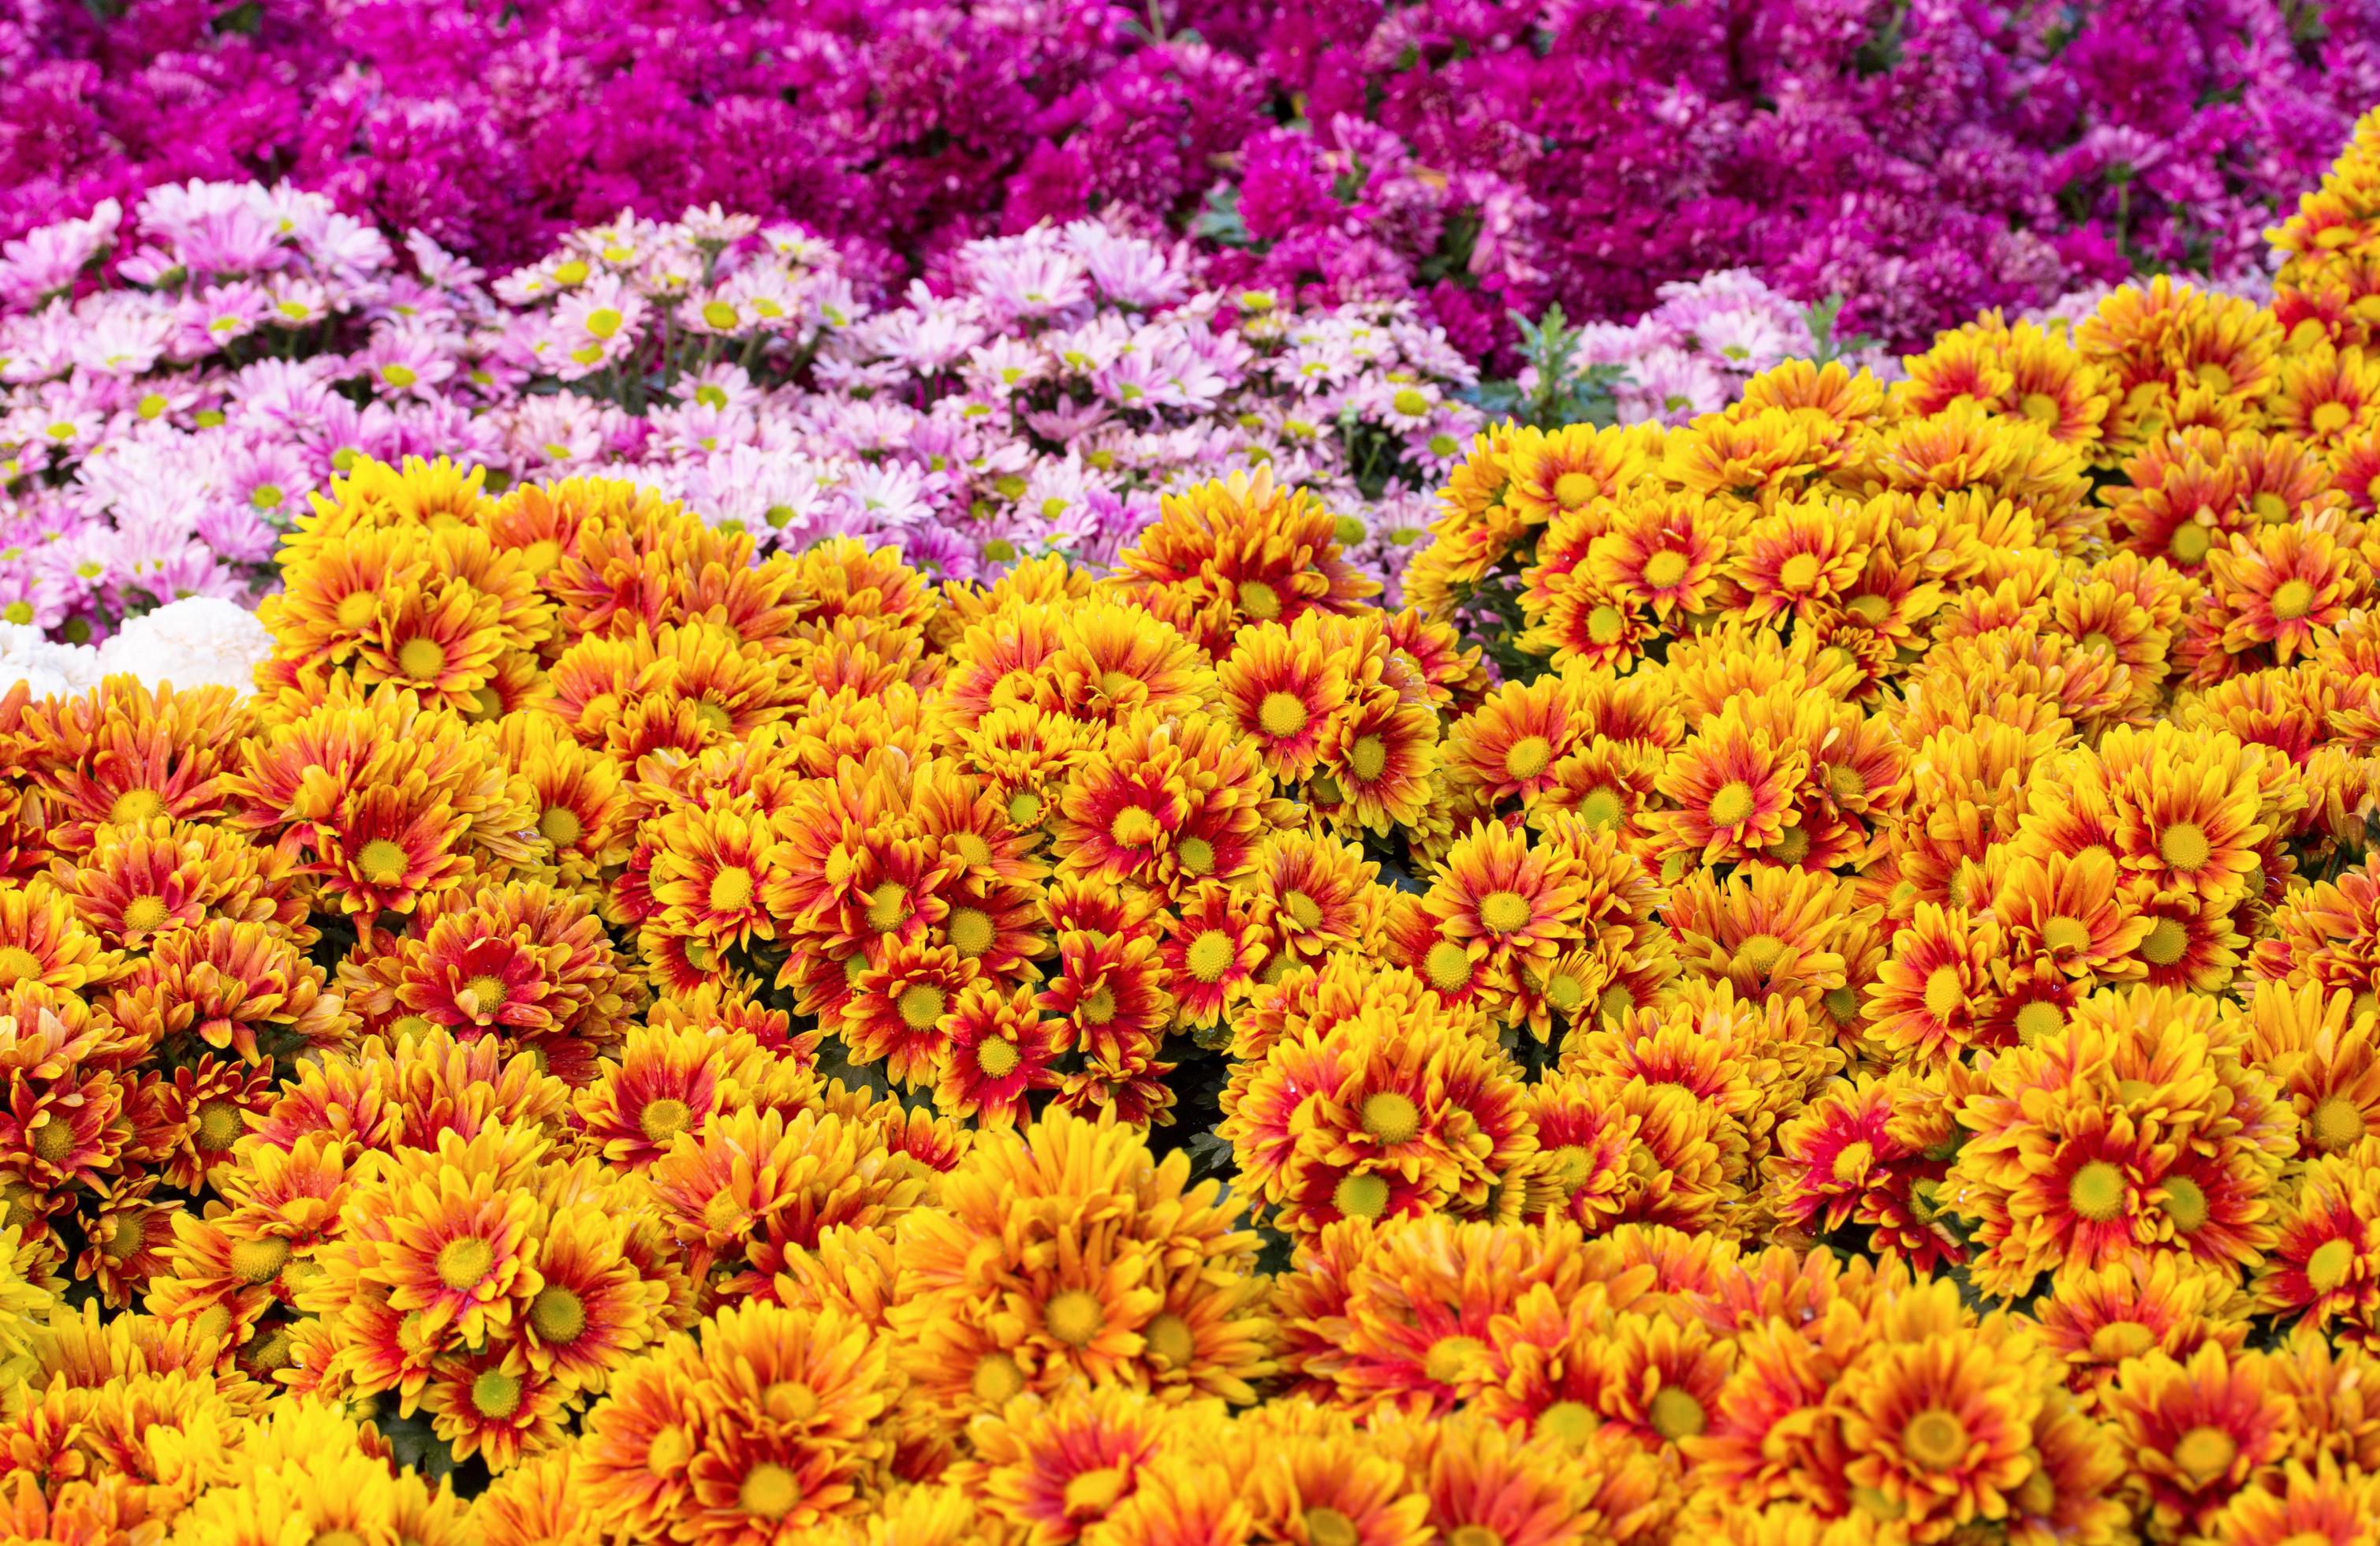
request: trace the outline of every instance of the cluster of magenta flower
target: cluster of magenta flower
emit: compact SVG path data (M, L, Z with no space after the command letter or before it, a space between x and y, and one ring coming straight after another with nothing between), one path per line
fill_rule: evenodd
M2253 265L2272 211L2335 154L2354 112L2380 96L2380 0L2107 0L2017 8L1966 0L1562 0L1529 6L1460 0L1023 0L961 6L943 0L530 0L466 7L436 0L92 0L0 7L0 237L17 236L171 180L293 180L388 231L417 231L497 271L536 259L565 233L631 209L656 218L709 204L798 223L839 245L874 278L941 277L971 240L1094 215L1200 237L1220 255L1216 283L1273 291L1293 305L1405 299L1475 360L1509 347L1512 311L1625 321L1656 304L1660 285L1742 267L1803 302L1841 295L1843 328L1903 346L1991 306L2026 307L2139 268L2227 274Z

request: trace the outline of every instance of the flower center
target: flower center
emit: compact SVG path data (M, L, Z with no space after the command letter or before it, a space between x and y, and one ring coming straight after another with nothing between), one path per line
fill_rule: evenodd
M1147 846L1155 843L1163 834L1163 827L1153 813L1140 806L1126 806L1117 811L1111 822L1111 841L1122 846Z
M2194 872L2207 862L2211 855L2211 846L2204 829L2194 822L2182 822L2167 828L2158 837L2159 855L2176 870L2185 873Z
M887 881L879 883L871 892L867 916L868 923L880 933L890 932L901 927L910 916L911 909L906 890L896 882Z
M75 1136L69 1124L63 1118L54 1115L33 1133L32 1147L34 1153L42 1160L55 1163L66 1158L75 1148Z
M508 996L504 983L500 979L489 974L480 974L469 979L463 992L457 995L457 1004L468 1014L478 1016L492 1016L506 1004Z
M1665 590L1673 587L1684 578L1689 569L1689 562L1685 555L1673 550L1660 550L1648 557L1642 571L1643 581L1649 589Z
M1105 1312L1100 1301L1089 1292L1071 1288L1059 1294L1047 1302L1044 1311L1045 1329L1051 1337L1064 1345L1079 1349L1087 1346L1099 1337L1105 1326Z
M1220 931L1208 930L1196 936L1185 952L1185 965L1191 975L1201 983L1212 984L1220 980L1233 963L1236 956L1232 939Z
M1039 822L1044 808L1042 798L1032 790L1019 789L1012 795L1007 804L1006 812L1012 824L1020 829L1035 826Z
M1420 1132L1420 1114L1415 1102L1398 1091L1379 1091L1367 1097L1361 1107L1361 1124L1365 1132L1378 1142L1386 1145L1401 1144L1410 1140Z
M1557 504L1565 509L1577 509L1594 497L1598 491L1597 481L1585 472L1572 470L1562 473L1555 479L1552 491Z
M1672 1442L1702 1433L1706 1426L1706 1412L1700 1402L1680 1386L1665 1386L1653 1396L1648 1407L1649 1424L1658 1435Z
M994 927L990 916L979 909L963 907L953 909L947 919L946 933L951 945L963 957L979 956L989 949L995 938Z
M2173 919L2161 917L2156 919L2142 945L2142 956L2153 966L2171 967L2182 959L2189 943L2189 936L2182 925Z
M2107 1322L2093 1333L2089 1349L2094 1358L2111 1364L2140 1357L2157 1344L2155 1335L2148 1327L2132 1320Z
M1779 583L1781 589L1792 591L1806 591L1815 585L1821 574L1820 562L1815 554L1804 552L1793 554L1785 560L1779 569Z
M1733 826L1744 822L1755 813L1755 804L1754 793L1747 782L1734 781L1724 785L1713 796L1708 808L1709 820L1714 826Z
M687 1103L677 1099L665 1097L646 1102L639 1114L638 1127L648 1140L656 1144L665 1144L688 1128L692 1119L692 1111Z
M1935 968L1926 979L1924 993L1924 1004L1927 1013L1937 1021L1948 1022L1966 1005L1966 992L1961 977L1955 968L1945 966Z
M2058 916L2046 920L2042 929L2042 940L2053 952L2063 955L2080 954L2088 950L2091 943L2090 930L2082 921L2070 917Z
M366 844L358 857L358 868L368 883L378 886L394 886L402 883L408 870L407 856L398 844L387 838L378 838Z
M2173 1447L2172 1457L2177 1467L2195 1486L2203 1486L2227 1471L2238 1455L2238 1445L2233 1437L2222 1429L2208 1425L2201 1425L2188 1430Z
M970 1392L979 1401L997 1406L1023 1391L1026 1383L1020 1366L1009 1356L995 1352L986 1356L976 1364L970 1382Z
M1360 1531L1352 1518L1341 1511L1327 1507L1315 1507L1303 1510L1302 1520L1309 1546L1361 1546Z
M445 669L448 658L446 649L436 640L424 637L415 637L406 641L397 651L397 664L403 675L409 679L425 682L434 682Z
M750 904L754 890L753 878L749 870L741 867L732 867L719 870L712 878L708 888L708 906L712 912L730 913L741 911Z
M978 1044L974 1057L981 1073L993 1079L1005 1077L1016 1068L1021 1060L1020 1053L1010 1041L990 1037Z
M2341 1286L2348 1279L2354 1260L2354 1248L2348 1240L2334 1237L2314 1249L2308 1258L2304 1271L2310 1286L2320 1293L2330 1293Z
M1575 977L1568 973L1557 972L1548 978L1543 990L1543 995L1547 1003L1558 1011L1567 1014L1576 1009L1585 999L1585 985Z
M783 1519L792 1512L800 1499L800 1489L795 1473L784 1466L765 1462L753 1467L744 1479L738 1491L737 1503L747 1515L773 1521Z
M2123 1210L2127 1184L2122 1173L2113 1164L2104 1161L2087 1163L2075 1173L2070 1183L2070 1205L2077 1215L2089 1222L2103 1223L2115 1219Z
M584 1304L580 1296L570 1289L555 1284L541 1290L531 1302L529 1316L531 1324L542 1341L551 1345L565 1345L576 1341L586 1329L587 1321Z
M1510 778L1522 781L1531 780L1542 774L1551 761L1552 745L1547 737L1530 735L1515 742L1508 749L1505 759L1505 767Z
M244 1282L252 1284L267 1284L278 1275L291 1252L287 1239L276 1236L265 1236L235 1244L227 1254L226 1261L232 1272Z
M1280 595L1270 584L1258 580L1245 580L1238 583L1236 594L1240 609L1249 615L1262 621L1278 619L1282 610Z
M1971 1438L1958 1416L1940 1408L1928 1408L1912 1418L1902 1431L1902 1450L1920 1467L1930 1471L1942 1471L1959 1465L1966 1458Z
M1155 1317L1143 1331L1146 1351L1162 1367L1177 1369L1186 1367L1194 1360L1196 1349L1195 1334L1187 1321L1179 1315L1169 1312Z
M1452 992L1465 987L1471 980L1472 968L1469 956L1462 946L1451 942L1441 940L1431 946L1426 956L1424 965L1426 973L1432 985L1443 992Z
M554 806L547 809L539 819L539 830L547 840L557 847L567 846L577 843L583 834L583 824L577 814L565 807Z
M1478 1339L1463 1334L1451 1334L1436 1339L1424 1357L1424 1372L1428 1379L1442 1384L1452 1384L1478 1364L1486 1353L1486 1347Z
M946 1005L946 996L942 989L932 983L914 983L903 991L896 1001L896 1008L904 1023L912 1030L922 1032L932 1029L943 1016Z
M1742 942L1737 947L1736 959L1754 973L1764 977L1770 973L1781 958L1786 949L1786 943L1779 936L1764 932L1752 935Z
M2280 621L2293 621L2304 618L2313 608L2314 598L2313 588L2305 580L2293 578L2284 582L2274 590L2270 599L2270 607L2274 616Z
M1780 863L1798 865L1807 857L1811 846L1808 833L1799 824L1784 828L1775 840L1767 846L1767 855Z
M1593 1436L1600 1425L1593 1411L1582 1402L1567 1400L1551 1404L1538 1414L1534 1424L1534 1432L1547 1435L1573 1449L1583 1447Z
M2185 523L2175 530L2169 542L2169 553L2184 566L2195 566L2205 558L2212 545L2212 534L2207 529L2192 523Z
M1388 758L1387 749L1382 737L1376 736L1365 736L1357 739L1349 749L1347 765L1359 783L1378 782L1384 773Z
M136 824L144 822L163 813L164 810L164 800L157 792L144 786L123 791L111 804L108 821L115 824Z
M1533 911L1527 900L1516 892L1498 891L1488 895L1480 904L1479 915L1482 922L1493 932L1506 934L1521 930L1531 921Z
M2342 1095L2332 1095L2317 1104L2310 1116L2309 1130L2316 1147L2325 1151L2334 1151L2352 1145L2363 1137L2367 1129L2366 1117L2356 1104Z
M350 592L341 599L336 607L335 621L341 628L350 632L361 630L376 615L378 592L367 590Z
M1873 1146L1864 1140L1852 1140L1839 1150L1830 1166L1831 1178L1839 1184L1854 1185L1864 1180L1873 1164L1875 1156Z
M1374 1219L1379 1217L1386 1208L1390 1198L1389 1183L1379 1175L1369 1174L1352 1174L1342 1179L1333 1191L1332 1204L1341 1213L1351 1218Z
M2168 1176L2162 1185L2168 1195L2162 1208L2178 1231L2187 1234L2195 1232L2206 1223L2210 1215L2210 1207L2203 1187L2188 1176Z
M2037 1000L2026 1004L2015 1014L2014 1024L2021 1041L2029 1045L2046 1037L2055 1035L2066 1027L2066 1016L2056 1004L2044 1000Z
M197 1127L193 1140L197 1148L209 1152L219 1152L228 1150L246 1130L243 1109L233 1102L218 1099L203 1102L199 1109Z
M2309 421L2314 432L2323 434L2332 434L2345 428L2351 420L2352 413L2346 404L2335 400L2322 403L2312 410Z
M1861 1009L1860 998L1856 991L1848 986L1829 990L1822 995L1822 1005L1834 1019L1840 1024L1848 1025L1859 1016Z
M1609 646L1619 641L1624 632L1625 617L1617 608L1607 603L1596 606L1587 616L1587 631L1589 641L1598 646Z
M1258 722L1265 734L1276 739L1293 738L1306 727L1310 717L1305 702L1295 695L1281 690L1266 695L1259 708Z
M446 1287L456 1292L467 1291L480 1284L493 1265L494 1252L489 1242L475 1236L462 1236L451 1240L439 1250L434 1261L435 1273Z
M1320 925L1322 919L1321 907L1309 895L1300 889L1287 892L1282 900L1293 919L1301 930L1313 931Z
M1212 873L1216 862L1212 844L1203 838L1192 836L1181 840L1176 846L1175 850L1182 870L1190 875L1202 877Z

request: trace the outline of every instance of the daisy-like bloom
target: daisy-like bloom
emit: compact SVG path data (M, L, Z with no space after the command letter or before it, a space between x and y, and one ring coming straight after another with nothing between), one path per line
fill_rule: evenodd
M108 828L110 840L87 856L87 862L54 861L51 874L82 918L113 948L141 948L157 933L198 923L211 916L273 923L311 943L303 903L292 895L296 879L286 860L239 840L237 834L212 824L181 823L161 816L145 822Z
M157 940L151 953L115 990L110 1011L117 1021L155 1043L170 1038L194 1053L201 1046L255 1064L268 1057L286 1057L310 1048L337 1048L354 1034L339 995L326 992L326 978L282 931L264 924L218 919L200 927L174 931Z
M2212 1342L2236 1353L2247 1340L2250 1305L2235 1276L2184 1257L2140 1253L2098 1269L2077 1269L2060 1272L2036 1309L2044 1342L2068 1365L2070 1387L2092 1401L2112 1381L2125 1361L2155 1351L2180 1362Z
M1272 924L1272 970L1291 963L1317 961L1335 951L1364 947L1372 931L1377 909L1373 888L1378 867L1352 844L1285 831L1266 838L1255 856L1254 871L1244 885L1260 908L1269 908Z
M1031 985L1004 989L990 980L978 979L960 991L939 1025L947 1038L940 1052L932 1094L937 1109L953 1117L976 1117L983 1126L1010 1126L1028 1119L1027 1098L1032 1090L1056 1089L1060 1079L1050 1065L1068 1046L1067 1021L1043 1017Z
M1515 802L1525 807L1556 785L1558 763L1585 744L1595 729L1589 712L1595 675L1589 667L1569 666L1528 683L1508 682L1493 690L1475 711L1449 725L1444 749L1448 773L1459 786L1475 789L1483 799L1494 803Z
M1216 666L1221 711L1234 728L1257 747L1268 771L1281 784L1295 782L1311 775L1349 702L1350 686L1344 667L1325 650L1318 630L1307 625L1293 631L1276 623L1245 627L1234 641L1230 655Z
M124 956L105 947L100 935L78 918L71 898L45 879L37 878L25 885L0 885L0 989L11 989L21 983L34 983L68 992L105 984L123 973Z
M979 968L950 947L929 945L922 940L891 943L854 979L852 994L843 1006L838 1028L855 1062L884 1062L888 1077L913 1087L931 1086L947 1038L941 1025L956 998L981 976Z
M2280 390L2270 408L2278 427L2325 449L2370 425L2380 414L2380 360L2358 346L2338 350L2323 344L2283 359Z
M2206 1538L2246 1546L2351 1546L2369 1536L2370 1521L2380 1514L2380 1483L2370 1473L2343 1468L2326 1455L2313 1467L2294 1460L2288 1463L2277 1489L2270 1484L2246 1489L2207 1519Z
M1796 807L1807 769L1807 755L1799 746L1781 744L1755 724L1742 700L1732 700L1715 720L1699 729L1673 756L1656 787L1673 808L1645 814L1664 851L1694 858L1704 866L1756 858L1779 844L1801 818Z
M2245 1486L2251 1477L2280 1456L2288 1438L2289 1412L2286 1399L2273 1385L2267 1355L2209 1344L2182 1361L2154 1351L2126 1364L2101 1396L2102 1411L2120 1434L2132 1480L2153 1528L2174 1534L2203 1531L2206 1521Z
M1270 931L1259 910L1247 899L1215 883L1203 883L1180 904L1178 912L1167 915L1160 955L1169 978L1177 1017L1182 1024L1198 1030L1219 1026L1229 1008L1245 996L1269 956Z
M502 1472L525 1456L551 1448L564 1438L560 1413L565 1393L537 1369L523 1363L516 1350L492 1349L458 1357L434 1372L421 1404L431 1416L432 1431L444 1440L458 1457L483 1456L491 1470Z
M1784 1179L1784 1215L1814 1232L1863 1226L1871 1250L1900 1249L1922 1268L1962 1260L1965 1253L1935 1201L1949 1163L1917 1142L1912 1118L1927 1102L1915 1079L1904 1069L1883 1076L1835 1081L1814 1096L1807 1107L1779 1129L1777 1172Z
M707 810L688 809L663 812L655 828L655 854L650 884L662 926L673 933L697 938L717 948L776 936L777 923L761 893L771 874L776 838L771 823L759 811L730 807Z
M1938 1062L1979 1042L1980 1028L1992 1018L1996 995L1991 967L2006 948L1999 926L1991 919L1975 917L1965 910L1919 903L1908 926L1894 936L1889 953L1865 999L1870 1038L1895 1054L1913 1054L1925 1063Z
M2301 1150L2309 1155L2338 1154L2355 1146L2380 1126L2380 1019L2368 1010L2358 1013L2353 996L2344 991L2327 992L2318 985L2262 984L2252 1002L2252 1057L2274 1075L2299 1118Z
M2030 1480L2043 1463L2033 1451L2034 1424L2042 1398L2039 1354L2016 1337L1949 1333L1913 1345L1895 1341L1878 1348L1846 1374L1833 1399L1842 1406L1841 1440L1850 1456L1842 1479L1874 1512L1904 1520L1921 1533L1937 1520L1961 1523L2006 1512L2011 1495Z
M2277 1315L2299 1317L2304 1323L2358 1339L2370 1336L2380 1304L2380 1208L2374 1204L2374 1163L2380 1161L2380 1143L2367 1138L2347 1151L2317 1155L2305 1165L2279 1215L2278 1237L2256 1275L2259 1306Z
M1694 872L1671 891L1663 906L1663 919L1677 941L1681 963L1704 978L1723 980L1746 997L1788 996L1815 1004L1846 985L1844 960L1834 945L1847 920L1842 914L1847 890L1830 877L1802 870L1767 868L1738 871L1718 883L1706 871Z
M2211 901L2229 901L2241 895L2259 863L2253 846L2270 830L2260 818L2259 775L2269 754L2260 748L2245 748L2229 736L2191 736L2168 722L2142 734L2120 726L2103 740L2098 755L2112 775L2110 796L2116 819L2110 847L2125 870L2167 889L2192 891Z
M1372 832L1383 832L1422 821L1431 803L1431 776L1440 765L1438 714L1434 709L1391 690L1373 690L1359 696L1337 720L1333 738L1323 747L1322 764L1338 798L1332 818ZM1324 793L1309 786L1310 797Z
M236 770L237 749L257 724L254 706L223 687L209 687L176 692L167 684L152 688L126 676L114 676L86 695L25 703L18 712L30 781L42 796L43 810L32 822L46 847L68 856L89 852L101 823L127 824L166 815L179 821L208 822L223 815L229 798L226 778Z
M670 1294L665 1282L642 1276L625 1254L629 1224L589 1201L558 1209L548 1221L536 1248L535 1266L541 1284L520 1320L520 1343L529 1367L567 1391L600 1392L627 1357L662 1334L659 1319Z
M1203 713L1168 720L1147 712L1111 730L1099 749L1069 781L1055 825L1053 846L1062 870L1161 888L1185 887L1205 879L1228 880L1245 872L1266 823L1262 807L1270 785L1255 749L1225 722Z
M2118 399L2106 422L2107 441L2117 449L2136 446L2170 424L2233 420L2256 411L2278 384L2277 356L2284 338L2271 313L2239 297L2210 293L2160 274L2146 286L2125 286L2112 292L2073 331L2077 351L2107 372Z
M1477 823L1453 845L1422 904L1440 937L1485 963L1492 991L1503 995L1518 990L1523 974L1542 980L1571 941L1582 938L1588 883L1575 858L1559 846L1529 844L1526 834L1499 823Z
M1716 596L1733 524L1724 509L1707 501L1666 497L1624 500L1610 530L1590 543L1584 567L1587 579L1617 599L1648 608L1663 621L1706 612Z
M2095 847L2073 856L2052 854L2044 858L2012 852L1991 896L1991 918L2004 932L2008 949L2021 956L2045 958L2061 974L2076 979L2121 978L2139 968L2130 958L2154 926L2154 921L2127 908L2119 894L2119 871L2112 855Z
M2278 524L2232 537L2229 546L2209 553L2207 566L2215 618L2220 622L2222 647L2236 656L2256 651L2256 658L2285 665L2311 650L2317 631L2334 625L2371 594L2371 573L2363 559L2321 530Z
M943 1474L1030 1540L1063 1543L1095 1528L1136 1489L1140 1472L1170 1443L1182 1443L1189 1421L1126 1386L1090 1390L1077 1385L1048 1400L1029 1395L968 1424L972 1455Z
M1119 592L1171 623L1219 659L1227 654L1237 628L1249 622L1292 624L1308 609L1342 614L1378 590L1378 584L1363 578L1341 557L1332 517L1309 493L1277 487L1266 468L1163 496L1159 519L1118 557Z
M1735 542L1728 573L1743 591L1742 615L1757 623L1788 614L1807 617L1815 605L1843 599L1866 565L1873 524L1847 501L1784 506L1752 522Z

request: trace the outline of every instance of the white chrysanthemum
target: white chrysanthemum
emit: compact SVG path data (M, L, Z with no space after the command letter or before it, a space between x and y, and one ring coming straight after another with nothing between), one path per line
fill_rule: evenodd
M254 615L231 602L212 596L180 599L129 621L96 651L100 667L106 675L131 674L152 687L164 682L183 690L208 685L227 686L243 694L252 690L254 668L269 657L273 645L271 635Z
M0 623L0 695L11 691L18 682L28 682L32 698L73 696L89 689L101 680L97 651L86 647L51 642L37 626Z

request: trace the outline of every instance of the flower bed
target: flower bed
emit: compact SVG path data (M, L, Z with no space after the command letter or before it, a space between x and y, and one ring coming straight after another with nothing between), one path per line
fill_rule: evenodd
M795 221L923 273L967 240L1109 210L1208 237L1231 254L1230 284L1276 289L1290 302L1410 299L1475 358L1505 337L1507 311L1560 300L1574 317L1623 318L1652 306L1658 284L1747 265L1801 301L1848 296L1847 325L1912 347L1985 306L2041 305L2077 285L2145 267L2252 265L2265 224L2341 142L2352 114L2380 96L2371 5L2142 0L2045 7L1606 3L1528 8L1430 4L958 6L901 0L846 6L560 3L466 8L422 0L209 6L174 0L31 6L0 22L0 237L167 182L288 176L390 230L415 229L494 266L532 261L573 226L710 203Z
M2287 227L2271 304L2164 282L2114 291L2070 328L1982 317L1881 381L1838 361L1781 363L1692 423L1492 427L1471 438L1392 611L1321 500L1260 469L1174 490L1104 575L1044 554L987 582L934 575L848 534L775 550L638 483L353 458L309 502L254 620L199 598L134 619L101 652L185 683L0 695L0 1500L12 1537L78 1541L1394 1543L2158 1541L2357 1546L2380 1507L2369 1397L2380 1326L2380 114ZM599 372L629 289L539 312ZM243 627L270 636L249 692L187 680L240 657Z

